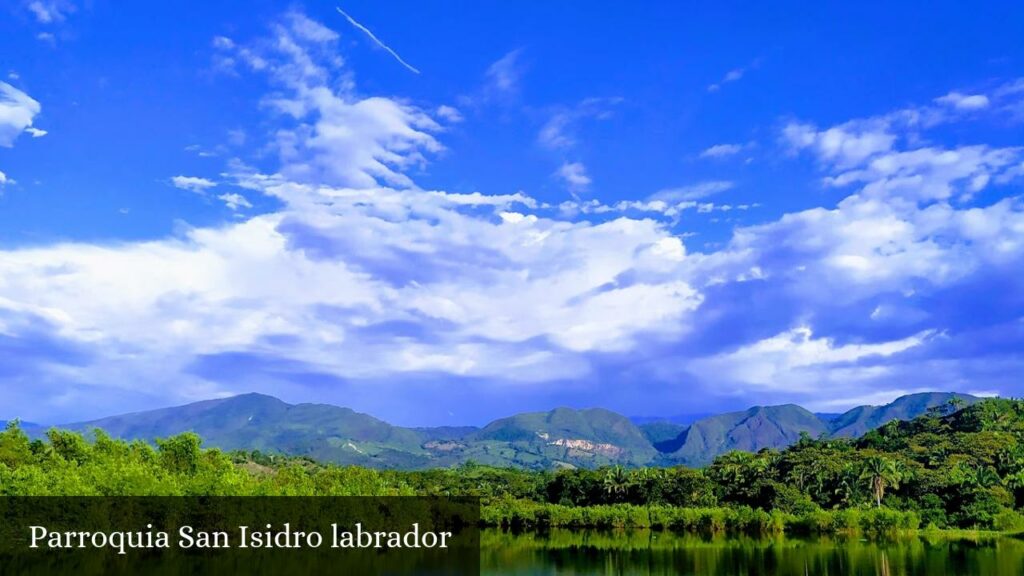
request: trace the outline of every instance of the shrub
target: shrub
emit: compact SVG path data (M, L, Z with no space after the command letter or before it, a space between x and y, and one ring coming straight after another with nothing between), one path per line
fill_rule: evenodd
M1024 515L1015 510L1009 509L1004 509L997 513L993 520L993 527L997 530L1011 532L1017 532L1024 531Z

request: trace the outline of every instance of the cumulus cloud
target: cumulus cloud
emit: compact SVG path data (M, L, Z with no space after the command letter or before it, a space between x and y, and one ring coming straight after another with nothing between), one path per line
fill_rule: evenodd
M810 124L793 122L786 125L782 133L784 139L795 150L810 149L823 160L842 166L848 166L861 162L874 155L891 150L897 138L891 133L888 122L877 120L851 122L821 130Z
M252 208L252 204L243 195L236 193L226 193L218 196L218 199L223 201L226 207L233 211L237 211L241 208Z
M5 82L0 81L0 147L11 147L19 134L28 130L32 130L33 119L40 113L41 107L39 103L24 92ZM46 131L30 132L33 137L45 135Z
M204 194L207 190L216 186L216 182L202 177L185 176L179 175L171 178L171 183L177 188L200 194Z
M878 366L858 367L856 362L873 357L886 358L919 346L933 335L928 331L897 340L870 344L854 344L838 345L829 338L814 338L812 328L800 326L741 347L734 351L696 360L690 366L693 372L708 380L730 381L741 386L783 391L787 393L811 393L830 379L830 375L846 367L842 374L843 384L848 386L850 378L857 379L859 374L870 378L879 376Z
M927 116L927 108L897 111L885 117L854 120L829 128L796 128L807 124L791 123L783 128L783 140L818 157L827 184L851 188L850 194L833 208L815 208L788 214L773 222L738 229L726 247L703 258L698 266L713 283L698 286L705 300L693 320L710 353L689 363L683 372L706 382L713 373L728 379L727 390L752 396L845 408L868 395L891 398L912 383L926 382L929 388L960 390L968 383L984 382L1016 389L1002 371L1024 366L1024 359L1011 348L1024 343L1024 303L1019 298L998 296L982 305L972 295L1016 293L1024 287L1014 270L1024 264L1024 203L1014 195L979 205L963 204L998 181L1007 185L1021 177L1014 169L1024 157L1022 148L978 145L933 146L910 133L937 124L919 121Z
M935 99L937 103L948 105L960 110L976 110L988 107L990 103L989 99L986 95L980 94L969 95L954 91L944 96Z
M682 330L682 318L700 304L700 295L682 278L669 273L685 259L685 248L655 221L616 218L594 223L568 221L534 214L540 205L524 193L497 195L421 190L403 173L403 186L389 186L401 169L427 160L425 154L440 149L432 137L414 136L429 116L420 109L387 98L357 96L351 84L332 82L330 55L318 49L330 36L296 33L292 18L276 25L274 46L289 46L289 53L256 46L267 65L262 71L276 88L267 108L294 112L273 117L295 135L292 153L281 152L279 170L264 174L236 161L221 177L246 190L279 200L282 209L218 227L186 230L181 237L108 246L78 243L9 250L0 259L0 314L7 326L32 326L36 336L69 353L34 361L30 376L41 389L62 388L61 402L75 402L74 410L53 399L46 411L85 410L90 398L125 398L143 382L146 395L183 401L265 386L277 393L308 380L328 381L351 393L346 382L401 381L404 373L419 381L450 381L452 377L506 382L520 386L557 379L581 379L594 370L589 354L621 354L638 346L652 334L671 335ZM322 160L357 159L343 174L304 168ZM194 191L207 191L218 183L194 176L178 176L171 182ZM241 209L248 201L242 195L224 194L218 198ZM582 186L583 166L568 172L574 186ZM343 144L330 140L340 131L349 131Z
M693 398L732 398L731 402L829 401L891 394L925 381L930 388L1020 391L1016 376L1024 371L1024 279L1024 205L1015 196L986 195L1018 181L1019 149L971 143L925 144L907 134L936 125L925 121L863 119L824 128L796 119L779 135L796 154L811 155L824 180L847 196L833 205L801 210L735 229L716 250L694 251L661 215L673 210L724 210L705 199L730 188L727 180L698 183L640 200L572 202L588 219L574 218L521 192L498 194L421 189L414 172L440 150L438 112L392 98L360 94L337 50L334 32L294 12L272 25L272 38L217 48L268 82L265 109L276 156L261 170L233 161L217 180L180 177L245 191L217 196L231 209L246 208L250 198L272 198L273 210L148 241L107 244L76 242L13 248L0 252L0 356L30 349L0 382L7 403L26 417L84 417L257 389L301 400L316 396L392 416L403 400L413 408L474 406L464 419L478 419L516 409L521 396L568 400L599 396L608 407L634 406L637 398L663 406L692 406ZM591 183L583 164L566 162L556 176L579 190ZM968 191L989 201L956 200Z

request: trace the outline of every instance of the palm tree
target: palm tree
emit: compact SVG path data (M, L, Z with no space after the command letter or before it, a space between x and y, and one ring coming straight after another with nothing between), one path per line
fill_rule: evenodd
M842 504L848 505L859 499L860 489L860 477L858 469L852 464L847 463L839 473L836 485L833 492Z
M603 482L605 492L610 496L620 496L626 493L630 486L630 479L621 465L617 465L606 470Z
M897 488L902 478L901 467L893 460L880 455L873 455L864 461L860 476L860 480L867 480L876 502L876 507L881 507L881 501L887 488Z
M983 488L988 488L1000 483L1000 479L998 473L990 466L979 466L975 471L973 475L973 480L976 485Z
M735 485L741 485L747 483L751 478L749 473L753 470L755 463L754 461L756 457L750 453L734 450L720 456L715 460L714 465L721 469L722 479L726 482Z

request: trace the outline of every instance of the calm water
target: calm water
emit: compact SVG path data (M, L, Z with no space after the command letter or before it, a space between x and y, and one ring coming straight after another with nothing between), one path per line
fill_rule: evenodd
M1024 575L1024 541L1008 538L961 540L919 538L877 543L853 539L759 539L742 537L716 538L639 531L627 533L556 531L544 535L536 534L514 535L491 530L484 533L482 539L482 574L495 575L575 574L756 575L928 575Z

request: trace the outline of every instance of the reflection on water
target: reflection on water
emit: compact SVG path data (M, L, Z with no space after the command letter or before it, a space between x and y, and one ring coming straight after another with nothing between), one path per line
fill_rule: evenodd
M870 542L859 539L712 537L643 531L624 532L554 531L544 534L512 534L490 529L482 535L482 573L490 575L578 574L737 575L878 575L889 576L912 575L1024 575L1024 542L1009 537L973 540L924 537L883 542Z

